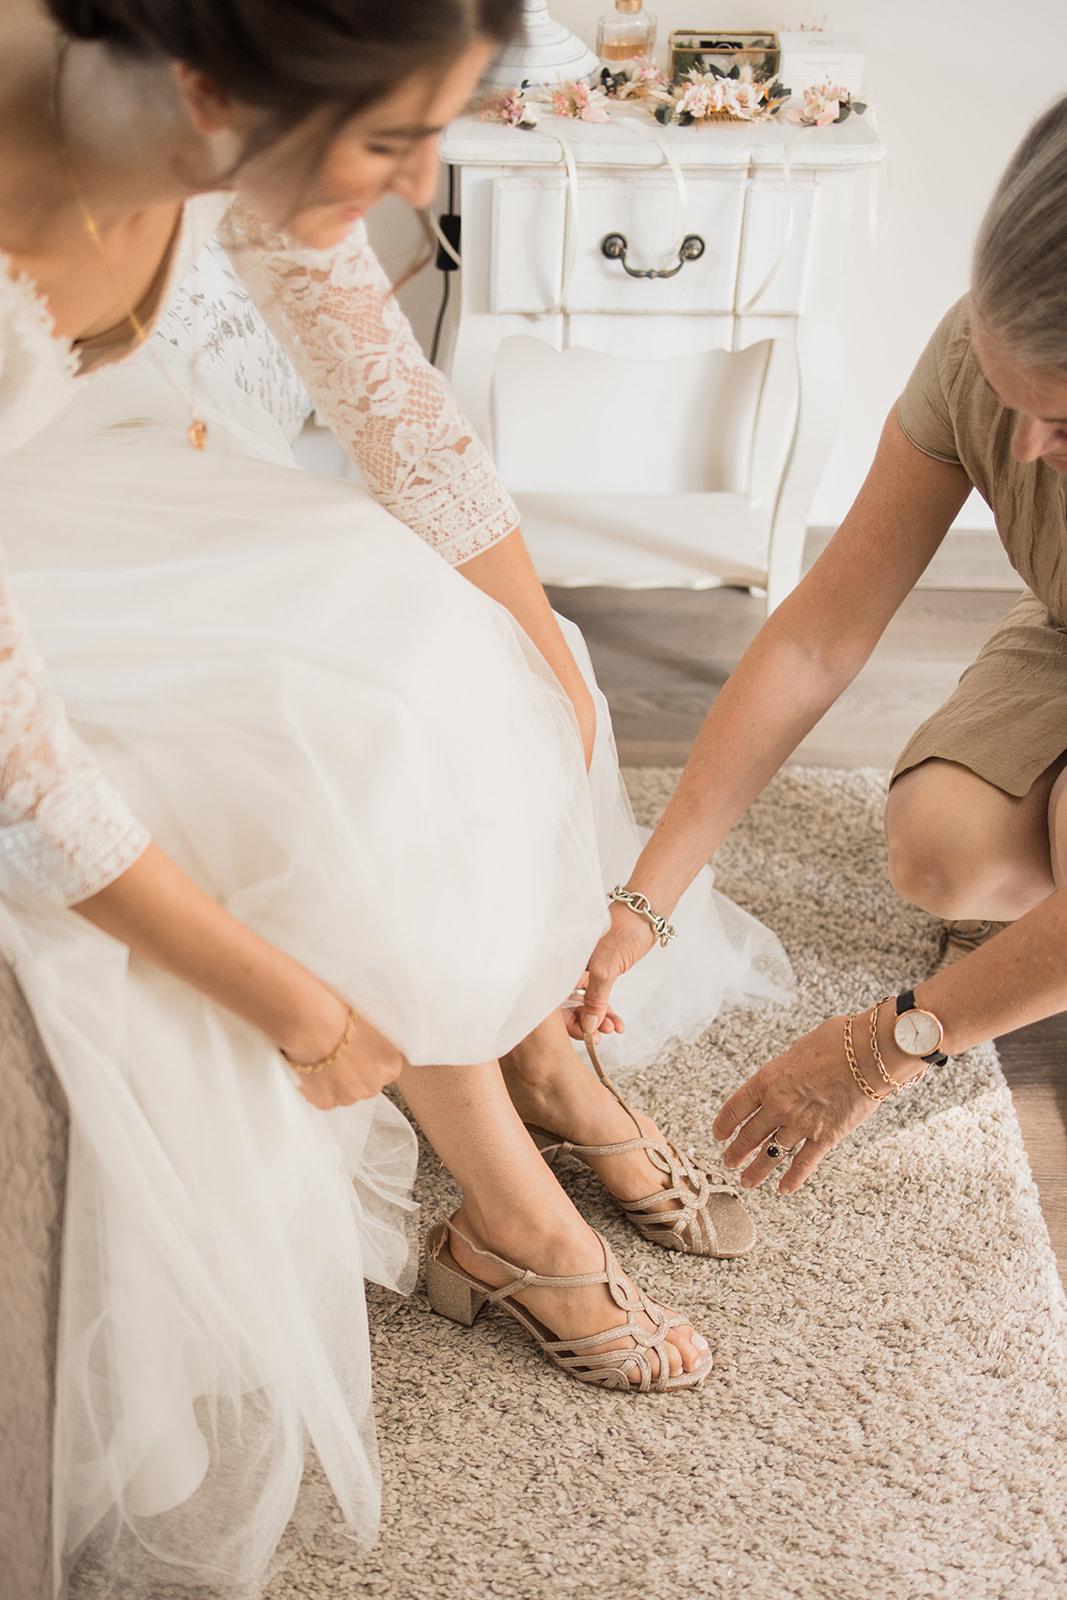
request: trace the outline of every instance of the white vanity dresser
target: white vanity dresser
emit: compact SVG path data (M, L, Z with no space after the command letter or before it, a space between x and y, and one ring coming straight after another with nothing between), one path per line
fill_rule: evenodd
M599 447L589 450L580 483L563 492L539 492L538 483L509 481L506 458L497 457L523 513L523 528L541 577L551 584L742 586L766 589L770 610L788 594L800 576L807 515L847 395L840 325L850 230L859 224L855 208L885 154L873 128L859 116L823 130L780 123L661 127L643 113L628 117L617 108L610 123L596 125L548 116L535 130L520 130L465 116L443 137L442 158L452 168L463 265L453 282L442 364L486 444L499 446L496 381L502 346L514 336L534 337L556 351L587 350L625 361L632 382L637 362L746 350L747 398L722 425L731 436L720 485L709 491L657 483L657 493L640 493L641 475L626 471L627 492L612 492L620 474L602 416ZM682 459L678 438L657 438L653 430L644 441L650 458ZM539 430L550 439L552 424L574 428L560 381L560 415L538 418ZM714 420L694 406L685 425L707 433Z

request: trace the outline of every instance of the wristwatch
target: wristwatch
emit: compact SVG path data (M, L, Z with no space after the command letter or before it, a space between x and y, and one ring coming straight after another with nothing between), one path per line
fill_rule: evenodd
M893 1036L898 1047L907 1055L933 1065L943 1066L949 1057L940 1050L944 1035L943 1025L934 1014L916 1006L914 990L901 992L896 1001L896 1017L893 1027Z

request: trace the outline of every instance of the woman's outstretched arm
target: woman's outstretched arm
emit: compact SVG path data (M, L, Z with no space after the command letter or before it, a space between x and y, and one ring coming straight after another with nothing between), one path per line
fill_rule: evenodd
M930 457L910 442L893 413L887 419L873 465L850 512L816 566L764 625L708 713L672 799L633 870L628 885L647 896L657 912L669 915L679 898L753 800L858 673L893 616L935 553L972 486L961 466ZM652 947L652 933L645 921L621 905L612 907L612 925L591 958L583 1026L598 1026L608 1007L613 983Z

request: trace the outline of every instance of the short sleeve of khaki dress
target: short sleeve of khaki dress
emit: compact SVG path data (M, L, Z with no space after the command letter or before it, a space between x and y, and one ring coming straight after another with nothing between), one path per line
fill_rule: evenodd
M948 391L961 363L960 339L961 311L964 302L958 302L944 317L927 344L897 404L897 418L908 439L926 454L940 460L958 463L956 436L948 399Z
M918 449L937 459L960 464L994 511L998 533L1015 568L1028 585L948 699L913 735L896 764L893 779L933 758L958 763L1007 793L1021 797L1067 748L1067 595L1063 592L1067 541L1067 481L1043 461L1019 463L1010 450L1015 419L985 381L971 348L969 302L965 296L943 318L922 354L897 404L897 418L904 433Z

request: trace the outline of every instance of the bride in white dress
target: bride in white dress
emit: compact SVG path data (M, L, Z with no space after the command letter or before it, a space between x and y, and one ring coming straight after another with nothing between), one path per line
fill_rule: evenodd
M698 1385L711 1363L706 1339L638 1293L567 1199L523 1124L539 1124L583 1146L634 1142L630 1114L576 1059L559 1012L606 922L605 888L625 880L639 845L619 781L607 712L575 630L563 635L531 573L508 496L398 310L357 216L389 190L426 205L434 190L437 131L461 109L518 11L516 0L408 0L385 9L359 0L308 11L285 0L49 0L59 33L32 0L16 0L0 24L0 501L6 580L0 571L0 931L68 1099L72 1125L57 1386L54 1520L60 1585L83 1551L123 1600L179 1577L213 1595L256 1593L294 1506L310 1441L354 1540L373 1541L379 1504L363 1279L410 1289L414 1134L381 1088L394 1080L464 1194L445 1253L461 1283L508 1284L500 1257L562 1284L526 1283L508 1302L559 1342L553 1356L582 1380L653 1389ZM707 1024L723 1002L780 995L789 977L775 940L703 879L677 910L678 941L619 988L613 1062L634 1062ZM649 1147L589 1155L612 1194L681 1217L670 1246L726 1255L746 1246L741 1208L642 1122ZM358 461L366 487L294 470L280 367L258 339L259 313L287 347L318 409ZM205 274L224 249L256 305L220 319L201 282L174 299L198 255Z

